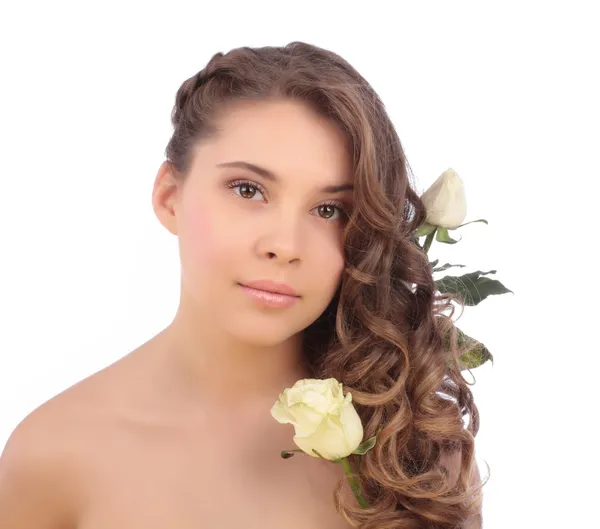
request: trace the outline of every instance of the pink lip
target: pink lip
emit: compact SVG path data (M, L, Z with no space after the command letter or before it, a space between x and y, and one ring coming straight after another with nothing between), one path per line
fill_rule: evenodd
M295 290L291 287L287 285L282 283L278 283L270 280L260 280L256 281L248 282L241 285L247 287L254 289L272 293L285 295L288 296L299 297Z
M295 292L291 287L283 284L270 281L256 281L245 284L239 284L248 296L260 305L265 307L278 308L284 308L289 307L296 303L300 297Z

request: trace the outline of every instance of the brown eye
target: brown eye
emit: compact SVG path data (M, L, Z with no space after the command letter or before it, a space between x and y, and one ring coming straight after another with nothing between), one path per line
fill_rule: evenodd
M348 215L346 207L341 203L333 202L325 203L315 207L313 211L316 211L318 216L323 219L327 220L340 221L344 222L348 219Z
M240 184L239 187L239 194L244 198L250 199L253 198L256 193L256 188L254 187L249 184Z
M322 218L329 219L331 218L335 215L337 208L336 206L329 204L325 204L318 207L319 213L319 214Z
M264 194L264 190L257 184L250 181L236 181L226 184L229 188L233 189L235 194L244 199L254 201L265 201L266 198Z

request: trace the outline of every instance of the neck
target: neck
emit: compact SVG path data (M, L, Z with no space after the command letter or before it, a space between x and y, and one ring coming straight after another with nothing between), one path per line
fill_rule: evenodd
M164 360L169 372L174 374L180 384L205 398L218 400L222 404L239 401L241 395L247 401L275 400L286 387L290 387L299 379L309 377L302 350L302 335L298 334L281 343L267 346L240 342L211 322L210 317L192 313L180 306L174 320L161 334L161 349L165 355Z

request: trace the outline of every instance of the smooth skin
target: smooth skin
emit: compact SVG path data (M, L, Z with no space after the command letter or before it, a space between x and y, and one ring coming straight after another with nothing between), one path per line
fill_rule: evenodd
M344 266L343 247L344 210L352 208L350 155L343 134L330 122L299 102L279 100L238 104L219 117L219 133L197 146L187 180L178 179L167 162L160 165L152 193L153 209L162 226L178 238L181 262L181 300L172 324L121 359L57 395L29 414L14 430L0 458L0 528L5 529L165 529L232 528L340 529L350 527L334 509L333 490L344 472L340 466L301 454L284 461L279 452L292 448L293 426L279 424L268 413L280 392L308 374L302 362L300 333L323 312L337 290ZM248 296L240 284L264 279L288 284L298 292L298 301L287 308L264 307ZM241 162L269 170L270 174L237 164Z

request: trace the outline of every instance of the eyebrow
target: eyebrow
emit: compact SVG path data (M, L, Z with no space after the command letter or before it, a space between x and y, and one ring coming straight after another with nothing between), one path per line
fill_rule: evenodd
M222 167L246 169L259 175L268 180L275 182L279 181L279 179L275 173L263 167L261 167L255 164L243 161L235 161L231 162L226 162L217 164L217 167ZM328 185L322 188L322 191L328 193L337 193L353 189L353 184L342 184L340 185Z

